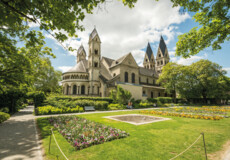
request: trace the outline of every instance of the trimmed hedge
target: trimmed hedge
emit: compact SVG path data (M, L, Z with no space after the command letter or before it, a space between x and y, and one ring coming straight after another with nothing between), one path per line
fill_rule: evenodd
M34 92L29 92L27 93L27 97L33 99L35 107L35 108L42 105L42 104L46 98L44 92L36 91Z
M35 110L35 114L38 115L42 115L55 114L70 113L74 113L81 112L85 111L83 109L83 107L77 106L74 108L64 107L66 108L59 108L51 106L44 106L42 107L37 107Z
M1 123L10 118L10 115L6 113L2 112L0 112L0 123Z
M113 100L111 98L107 97L79 97L65 96L52 96L47 99L50 99L48 100L53 99L57 101L62 100L74 101L79 100L87 100L102 101L106 101L110 103L112 103Z
M159 102L164 104L165 103L173 103L173 98L169 97L159 97L157 98L148 98L147 101L152 103L156 103Z
M109 110L114 110L125 109L126 108L125 105L119 104L109 104L108 107Z

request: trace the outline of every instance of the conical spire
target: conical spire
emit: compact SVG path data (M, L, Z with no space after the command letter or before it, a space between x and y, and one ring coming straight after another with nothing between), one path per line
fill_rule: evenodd
M83 51L84 54L86 54L85 50L82 44L81 45L77 51L77 54L81 53Z
M165 54L166 46L166 45L162 36L161 35L159 47L164 57Z
M100 39L97 31L96 28L94 28L89 37L89 41L93 40L97 35L98 37L100 42Z
M150 43L148 41L147 50L146 48L146 53L149 59L151 59L151 54L152 56L153 52L151 48Z

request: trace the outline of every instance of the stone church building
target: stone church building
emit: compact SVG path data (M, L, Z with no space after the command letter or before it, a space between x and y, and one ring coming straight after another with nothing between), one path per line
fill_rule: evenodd
M89 37L88 45L89 45L88 59L86 59L86 52L82 44L79 48L77 52L77 64L66 72L62 74L62 80L63 92L65 95L82 96L96 96L105 97L109 96L109 91L119 85L123 88L130 91L133 98L138 99L155 98L160 96L164 97L168 95L164 92L165 89L157 84L156 83L163 66L168 63L170 59L166 45L162 36L161 37L156 57L156 60L154 56L153 52L149 43L147 45L145 56L143 62L143 67L139 66L138 65L135 60L131 53L129 53L115 60L106 57L102 57L101 48L101 41L96 28L92 32Z

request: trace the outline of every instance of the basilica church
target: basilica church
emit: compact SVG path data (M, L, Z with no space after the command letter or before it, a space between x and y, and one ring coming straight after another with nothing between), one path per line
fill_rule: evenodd
M148 42L147 47L143 61L143 67L138 65L135 60L132 54L129 53L117 59L113 59L102 56L101 49L101 41L98 33L95 27L92 32L89 36L88 46L89 44L88 59L86 53L86 52L82 44L77 51L77 64L66 72L62 74L62 80L63 92L65 95L82 96L91 96L108 97L111 89L115 89L118 85L127 90L131 92L133 99L144 99L149 98L164 97L168 96L165 90L166 89L155 83L162 71L162 67L168 63L170 59L168 52L167 47L162 36L161 36L156 58L154 56L153 52L149 43Z

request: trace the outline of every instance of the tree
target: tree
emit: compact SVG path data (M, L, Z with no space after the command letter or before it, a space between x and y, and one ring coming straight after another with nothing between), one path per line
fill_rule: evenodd
M159 83L164 87L165 87L167 92L170 93L172 93L174 97L174 103L176 100L176 96L178 89L178 84L180 80L182 73L181 71L183 66L179 65L175 63L170 62L164 66L162 70L162 73L157 81L157 83Z
M203 98L206 103L208 98L228 99L228 94L230 91L230 85L229 87L230 82L229 78L225 76L226 71L221 69L223 68L217 64L207 60L201 60L195 63L194 63L189 66L184 66L178 65L174 63L168 63L165 67L164 65L162 73L160 76L158 82L162 84L163 88L164 86L168 92L172 91L176 92L183 98L189 99L194 98Z
M113 100L113 103L126 104L127 104L130 99L132 96L132 95L129 91L124 89L118 85L116 90L111 90L110 92L110 96Z
M189 32L179 36L179 39L176 45L176 56L182 56L186 58L196 54L206 48L211 46L213 50L221 49L220 44L230 40L230 17L229 13L230 5L230 0L171 0L174 6L181 6L186 10L192 12L197 12L193 17L195 21L199 23L199 27L195 27L189 31Z

